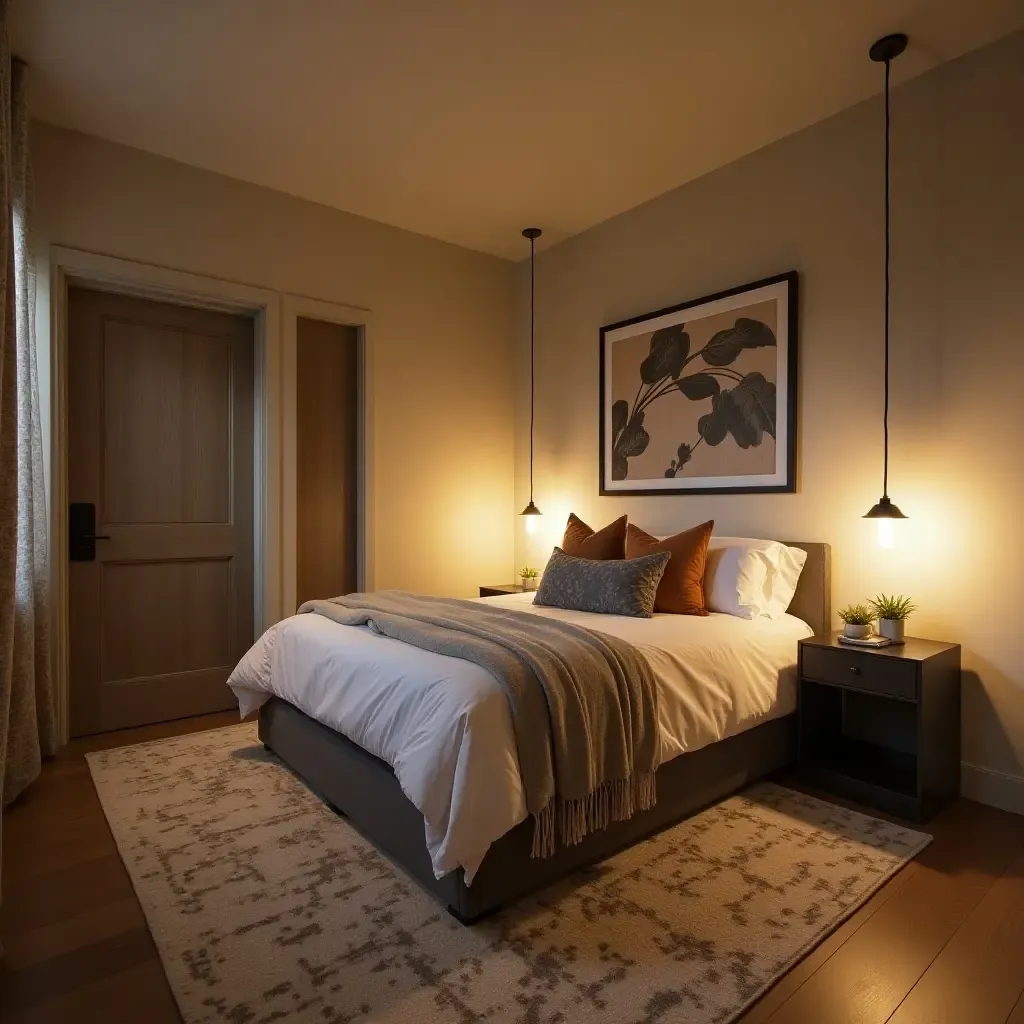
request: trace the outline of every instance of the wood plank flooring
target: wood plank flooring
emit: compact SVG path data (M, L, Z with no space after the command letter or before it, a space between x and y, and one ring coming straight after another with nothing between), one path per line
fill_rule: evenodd
M106 1024L177 1024L181 1021L141 909L106 822L83 755L91 751L238 723L237 711L112 733L73 742L45 766L41 778L3 814L3 878L0 933L5 958L0 963L0 1021L14 1024L101 1021Z
M1024 819L961 799L926 826L936 840L739 1018L746 1024L1024 1024ZM84 759L86 752L237 722L235 714L227 713L78 740L44 768L43 777L4 816L3 901L0 923L5 958L0 965L0 1022L16 1024L103 1020L104 1024L178 1024L180 1019L142 913L107 826Z

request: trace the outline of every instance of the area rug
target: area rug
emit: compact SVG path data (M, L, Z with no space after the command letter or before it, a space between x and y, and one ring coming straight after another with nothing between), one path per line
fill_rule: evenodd
M694 1024L730 1022L930 841L930 837L764 782L473 927L463 927L262 747L248 724L89 755L89 764L103 807L149 923L184 1021L253 1024L276 1022L423 1024L440 1021L533 1024L688 1022Z

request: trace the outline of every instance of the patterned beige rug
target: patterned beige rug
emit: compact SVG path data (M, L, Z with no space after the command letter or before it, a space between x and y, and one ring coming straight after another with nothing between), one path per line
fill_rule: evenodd
M472 928L464 928L262 749L250 724L90 755L89 762L101 801L147 917L183 1018L194 1022L386 1022L412 1024L441 1021L540 1024L730 1021L930 841L930 837L763 783Z

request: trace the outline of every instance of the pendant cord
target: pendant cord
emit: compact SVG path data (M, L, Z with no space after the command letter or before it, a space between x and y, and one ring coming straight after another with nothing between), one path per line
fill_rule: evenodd
M531 390L530 431L530 504L533 504L534 476L534 428L535 406L535 339L535 308L534 253L535 239L531 237L530 242L531 247L530 260L530 329L531 349L530 356Z
M889 450L889 345L890 323L890 142L890 76L891 60L887 59L885 63L885 202L885 234L884 339L884 414L883 421L884 443L883 499L888 497L887 487Z

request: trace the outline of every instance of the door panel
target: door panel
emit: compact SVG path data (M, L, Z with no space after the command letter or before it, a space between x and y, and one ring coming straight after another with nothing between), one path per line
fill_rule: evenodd
M357 590L358 372L358 330L353 327L299 317L297 323L296 375L297 399L297 537L296 594L299 605L307 599L327 598Z
M104 604L103 666L106 677L112 680L134 679L216 667L231 663L234 649L231 636L230 595L230 559L216 560L106 563L103 567L102 587ZM160 622L160 629L150 627L153 621Z
M253 639L252 520L253 496L253 324L249 318L71 287L69 291L69 501L95 503L97 535L95 561L70 563L71 732L77 735L225 709L234 703L224 680Z
M103 479L107 518L109 523L225 522L229 520L231 480L230 391L231 346L226 339L189 336L177 331L147 328L128 323L108 322L105 329L103 358L105 406ZM153 458L153 452L167 453L164 458Z

